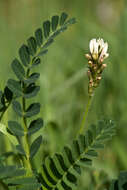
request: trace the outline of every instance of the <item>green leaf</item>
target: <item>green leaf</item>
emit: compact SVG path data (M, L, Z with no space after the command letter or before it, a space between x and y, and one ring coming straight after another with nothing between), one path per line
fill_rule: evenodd
M119 190L118 187L118 180L112 180L111 186L110 186L109 190ZM120 189L123 190L125 189Z
M104 141L102 142L110 140L112 137L110 134L106 134L102 135L102 136L98 138L98 142L101 142Z
M11 156L14 156L14 152L10 151L6 152L0 155L0 163L2 159L4 161Z
M40 89L40 87L39 86L35 86L35 84L33 83L31 84L27 87L25 92L24 95L25 98L31 98L35 96L36 96Z
M34 57L33 61L32 62L32 66L30 67L33 67L37 66L41 63L41 59L37 57ZM38 56L38 55L37 54L37 56Z
M23 136L24 135L24 131L19 123L15 121L8 121L8 127L11 132L16 136Z
M104 147L104 145L99 143L94 143L96 144L93 144L92 148L95 149L103 149Z
M38 28L35 32L36 41L38 46L40 47L42 45L43 41L42 29L40 28Z
M69 19L66 23L65 22L66 26L73 24L77 23L76 22L76 19L74 18Z
M50 21L48 20L43 23L44 35L46 39L49 35L50 33Z
M61 15L60 20L60 25L63 25L65 22L68 16L67 14L63 12Z
M14 111L21 117L22 117L22 113L23 113L20 103L17 101L13 100L12 105Z
M20 176L22 177L18 177L7 179L6 182L8 184L21 185L25 185L29 184L33 183L31 184L37 183L37 182L36 178L32 177Z
M0 111L1 113L4 109L4 106L1 102L0 104Z
M41 185L42 184L38 183L37 179L33 176L28 177L24 175L23 177L23 175L21 176L14 177L8 178L3 180L4 183L7 184L8 187L16 187L16 189L11 188L11 190L36 190L40 189Z
M18 176L25 175L25 173L26 173L24 169L20 168L15 168L17 167L13 165L11 166L0 166L0 179L2 179L12 177Z
M89 129L86 133L85 138L86 145L89 146L93 141L93 136L91 131Z
M55 15L57 16L53 16L52 19L51 23L52 25L52 31L55 31L57 28L59 20L59 16Z
M17 96L20 97L18 96L22 96L22 92L21 83L15 80L11 79L9 79L7 83L7 86L10 90L11 91Z
M74 159L76 159L80 156L81 152L80 153L80 148L78 140L74 140L72 144L72 151Z
M63 157L59 154L57 153L52 157L54 158L50 158L53 160L54 166L53 168L57 168L56 169L60 174L62 178L63 173L64 175L64 170L62 166L61 167L62 163L61 165L61 159L59 158Z
M42 49L37 56L41 56L45 55L48 51L47 49L43 50L43 47Z
M1 123L0 124L0 132L4 134L14 146L18 145L18 141L17 141L16 137L15 137L9 133L8 132L6 126Z
M26 111L25 116L26 117L31 117L38 114L40 111L40 104L38 103L34 103L30 105Z
M3 93L0 89L0 101L2 97L3 95Z
M23 148L19 143L17 146L16 144L16 149L18 153L24 156L26 156L25 152Z
M116 179L112 180L109 190L118 190L116 189L121 190L126 190L127 188L127 171L121 171L119 175L118 179Z
M81 170L80 167L92 166L92 159L97 156L97 152L93 148L95 145L95 149L99 147L100 149L100 144L98 144L98 139L102 136L107 135L107 130L112 136L112 125L109 125L109 122L104 122L100 124L102 124L101 130L97 129L101 126L99 125L93 129L92 127L85 133L85 137L84 135L79 135L78 139L73 141L73 143L70 148L67 146L65 146L61 154L56 153L53 157L50 157L46 158L44 163L42 166L41 175L40 173L41 177L42 188L45 189L51 189L56 190L60 189L64 190L68 189L70 190L74 189L77 184L77 177L81 174ZM96 130L97 131L99 132L97 134ZM104 142L103 139L102 142Z
M118 185L119 189L123 190L121 189L125 190L124 189L126 190L127 188L127 171L121 171L119 175L118 181Z
M40 146L42 142L42 136L40 136L36 138L32 144L30 148L30 158L32 159L37 152L40 147Z
M36 190L40 189L41 185L38 183L32 183L34 184L29 184L23 185L23 186L18 188L18 190Z
M87 158L81 158L78 163L79 165L79 166L83 167L87 166L91 166L92 164L92 160Z
M4 108L4 100L3 96L4 96L2 91L0 91L0 110L1 112Z
M33 73L26 79L28 80L23 81L27 84L35 83L38 79L39 79L40 75L39 73Z
M30 125L28 129L28 135L31 135L41 129L43 125L43 120L41 118L37 118L39 119L33 120L30 124Z
M36 41L34 37L30 37L27 41L30 54L33 56L34 56L37 50L37 45Z
M23 65L27 67L29 65L30 61L30 56L28 47L26 45L22 45L20 49L19 50L19 55L21 60L23 64Z
M62 152L63 152L63 156L64 162L67 168L71 165L69 164L73 164L74 162L74 160L73 160L71 151L69 147L65 146Z
M86 156L91 157L97 157L98 156L97 152L93 150L91 150L87 151L88 152L84 155Z
M49 172L51 177L55 182L56 185L57 180L61 178L62 176L57 168L56 169L55 163L53 159L49 157L48 156L45 160L45 165L48 172L48 174Z
M19 59L14 59L11 65L13 71L19 80L23 81L25 77L25 71L23 67L18 60Z
M86 150L87 146L84 135L79 135L78 139L78 143L77 141L79 147L79 151L81 155L84 151L85 148ZM76 146L77 148L77 145Z
M65 26L63 25L60 29L56 30L51 36L50 38L54 38L60 34L60 33L64 32L67 28L66 24Z
M6 86L4 90L4 95L6 99L10 102L12 100L13 96L13 94L11 90Z
M47 42L43 45L42 49L44 49L45 47L45 49L53 43L55 41L51 38L49 38Z

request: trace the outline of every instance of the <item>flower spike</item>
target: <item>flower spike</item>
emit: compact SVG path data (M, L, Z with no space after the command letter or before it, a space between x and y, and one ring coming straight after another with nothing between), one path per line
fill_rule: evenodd
M102 63L104 62L104 60L110 55L107 53L108 49L108 44L106 41L105 43L103 39L100 38L98 39L93 38L95 39L90 40L89 46L90 52L90 53L85 55L88 60L88 68L89 68L88 72L89 84L88 88L88 92L90 96L93 96L94 92L94 89L97 88L100 82L102 77L101 76L101 75L103 71L107 65Z

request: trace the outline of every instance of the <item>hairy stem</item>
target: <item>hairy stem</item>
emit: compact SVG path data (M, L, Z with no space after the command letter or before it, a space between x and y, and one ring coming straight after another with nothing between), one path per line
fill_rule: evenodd
M92 98L90 95L87 103L86 108L82 122L79 130L77 134L77 137L80 133L81 135L85 127L85 125L87 118L90 107L91 106Z

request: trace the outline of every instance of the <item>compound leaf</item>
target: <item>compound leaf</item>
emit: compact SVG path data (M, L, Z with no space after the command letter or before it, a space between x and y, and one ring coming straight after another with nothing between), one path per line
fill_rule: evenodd
M103 127L99 125L94 129L94 131L98 131L100 132L95 132L95 136L93 138L92 128L87 131L86 135L80 135L77 140L74 140L72 145L71 148L67 146L65 146L61 154L56 153L53 157L49 157L45 159L45 161L42 166L41 175L41 181L42 187L43 189L54 190L62 189L63 190L73 190L77 185L77 179L80 174L81 174L81 169L79 168L86 166L91 166L92 162L92 159L97 156L96 147L95 145L95 149L94 151L93 145L97 144L98 143L98 139L106 133L107 135L107 132L112 135L112 128L114 128L113 123L103 121L101 124ZM104 139L101 139L101 144L105 143ZM102 129L97 129L100 128Z

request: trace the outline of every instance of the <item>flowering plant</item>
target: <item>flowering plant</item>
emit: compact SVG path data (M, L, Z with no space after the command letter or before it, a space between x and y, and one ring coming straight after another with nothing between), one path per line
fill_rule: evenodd
M99 121L97 125L91 125L84 134L84 124L90 106L91 96L93 96L94 90L98 86L101 79L102 72L106 65L102 63L108 55L107 51L108 45L101 39L94 39L90 41L90 53L85 55L87 56L89 67L88 73L89 79L89 88L88 93L90 98L87 107L83 121L83 124L77 133L77 137L72 140L71 146L65 145L61 153L54 153L54 155L42 159L42 163L39 163L39 169L35 167L34 162L36 155L43 142L42 135L39 131L43 126L44 124L42 117L32 118L38 115L41 107L40 103L30 100L32 101L27 102L28 99L35 98L39 92L40 88L36 83L39 78L40 74L32 70L41 63L41 57L45 55L48 51L49 46L54 42L55 37L67 29L70 25L75 23L75 18L68 19L68 15L66 13L62 13L60 17L56 15L43 23L43 28L39 28L36 30L34 35L27 40L27 44L22 45L19 50L19 58L15 58L12 62L11 67L17 79L9 79L3 91L0 91L0 130L9 140L12 146L12 152L6 152L0 156L0 182L5 190L71 190L76 188L78 179L82 172L81 168L84 167L91 166L94 158L98 156L98 149L104 148L104 143L112 137L115 133L115 128L114 123L110 120ZM16 116L14 120L9 120L7 127L2 120L5 113L11 105ZM13 164L11 165L7 164L7 160L10 155L13 157ZM37 134L34 140L32 138L32 134Z

